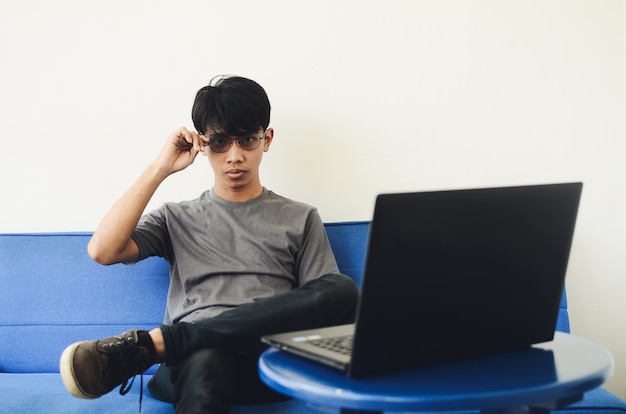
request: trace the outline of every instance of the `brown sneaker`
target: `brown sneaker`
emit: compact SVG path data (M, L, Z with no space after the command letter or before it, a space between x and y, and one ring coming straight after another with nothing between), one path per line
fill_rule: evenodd
M147 370L151 365L148 349L137 345L138 341L137 330L131 330L120 335L103 339L98 341L77 342L67 347L62 354L60 361L60 371L63 382L69 393L78 398L92 399L97 398L109 392L118 386L122 385L121 393L125 394L129 389L124 389L129 379Z

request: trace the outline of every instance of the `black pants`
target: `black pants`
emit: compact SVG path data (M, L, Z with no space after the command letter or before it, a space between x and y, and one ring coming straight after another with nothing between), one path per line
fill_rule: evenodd
M357 287L349 276L338 275L328 275L285 293L227 311L215 317L192 324L182 323L161 326L165 342L166 360L148 386L154 397L173 403L177 414L207 413L228 413L231 403L256 403L277 401L281 398L258 380L256 361L264 348L259 338L266 334L344 324L353 322L358 294Z

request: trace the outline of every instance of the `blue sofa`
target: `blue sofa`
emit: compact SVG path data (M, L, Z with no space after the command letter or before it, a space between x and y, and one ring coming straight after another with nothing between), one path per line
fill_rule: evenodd
M86 252L89 233L50 233L46 234L0 234L0 413L134 413L138 411L140 382L138 377L129 395L121 396L115 391L96 400L82 400L73 398L65 391L58 373L59 356L67 345L78 340L95 339L120 333L132 327L150 328L159 324L162 319L168 283L168 265L163 259L152 258L131 266L119 265L101 266L91 261ZM326 223L326 228L341 271L360 283L369 226L369 222ZM626 413L626 402L601 387L586 393L584 399L558 413ZM297 414L318 412L317 407L299 401L292 400L281 403L250 406L235 406L232 411L236 414L253 413ZM144 376L143 413L173 413L172 407L151 397L145 386L150 374ZM564 294L557 329L568 333L569 325L566 299Z

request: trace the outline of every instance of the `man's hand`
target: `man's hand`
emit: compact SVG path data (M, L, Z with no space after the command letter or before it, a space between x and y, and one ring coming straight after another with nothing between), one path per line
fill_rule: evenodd
M199 152L204 152L206 144L199 135L195 132L187 130L185 127L181 127L169 136L159 155L155 161L160 171L166 175L169 175L182 170L186 168L193 163Z

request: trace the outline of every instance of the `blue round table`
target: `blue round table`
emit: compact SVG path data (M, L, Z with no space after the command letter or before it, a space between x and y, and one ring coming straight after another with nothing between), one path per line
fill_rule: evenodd
M263 353L259 361L260 376L266 384L277 391L292 397L324 406L340 408L344 413L395 411L430 411L479 410L484 413L511 413L526 412L545 413L581 399L583 393L600 385L609 378L613 370L613 357L604 347L583 338L557 332L553 341L535 345L529 349L396 372L362 379L349 378L339 371L275 349L269 349Z

